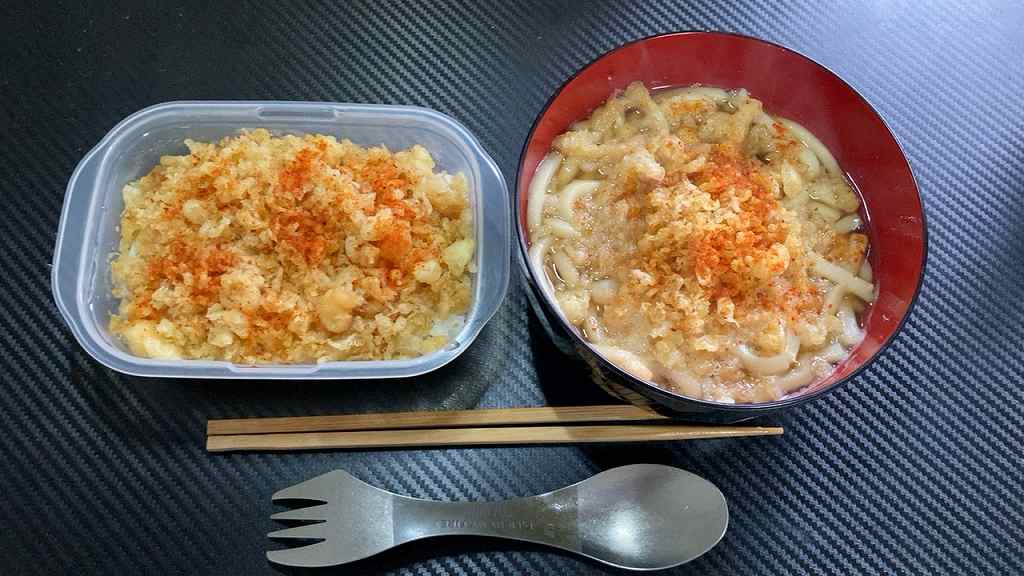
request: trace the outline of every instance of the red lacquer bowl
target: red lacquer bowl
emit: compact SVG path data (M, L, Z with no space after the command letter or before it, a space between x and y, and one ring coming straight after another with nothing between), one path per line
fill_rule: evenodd
M749 37L717 32L681 32L655 36L632 42L606 53L571 77L554 95L535 122L521 155L516 185L517 223L521 262L531 286L531 299L544 325L561 348L575 351L593 367L598 382L614 393L635 402L650 404L674 412L725 420L736 420L788 407L817 397L854 377L890 343L906 319L916 299L925 266L927 237L923 208L913 174L897 140L871 105L847 83L818 63L788 48ZM745 88L762 102L769 113L791 118L809 129L831 150L863 197L871 244L871 260L879 295L863 319L867 336L829 376L777 401L753 404L724 404L684 397L634 378L602 358L555 312L554 304L547 300L525 258L529 242L525 221L528 186L539 162L549 150L552 140L619 90L638 80L651 88L700 84L725 88Z

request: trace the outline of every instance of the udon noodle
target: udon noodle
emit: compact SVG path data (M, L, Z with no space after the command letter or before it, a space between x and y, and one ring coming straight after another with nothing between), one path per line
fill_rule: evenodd
M744 89L730 91L700 86L651 92L636 82L554 140L550 153L540 162L529 189L526 216L530 240L529 259L545 291L566 319L603 357L634 376L690 397L723 402L759 402L777 399L829 373L864 337L858 317L875 296L859 199L831 153L812 133L793 121L769 115Z

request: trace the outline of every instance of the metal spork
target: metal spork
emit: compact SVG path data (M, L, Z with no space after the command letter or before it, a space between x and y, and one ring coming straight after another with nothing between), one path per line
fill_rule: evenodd
M273 514L272 519L290 521L318 521L270 533L269 538L323 541L300 547L269 551L266 558L275 563L300 567L322 567L359 560L407 542L427 537L455 535L490 536L543 544L580 554L616 567L639 570L663 569L688 562L712 548L722 537L729 521L725 498L713 484L689 472L665 465L639 464L611 469L568 487L537 496L492 502L441 502L406 497L375 488L342 471L333 471L277 492L272 500L315 500L324 504Z

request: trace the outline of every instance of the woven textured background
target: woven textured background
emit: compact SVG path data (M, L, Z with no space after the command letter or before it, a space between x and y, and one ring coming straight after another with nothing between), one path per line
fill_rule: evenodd
M581 15L578 3L284 3L170 2L163 4L67 2L0 2L0 351L0 573L273 574L265 559L272 491L331 469L343 468L372 483L408 495L441 499L488 499L540 493L623 463L662 461L691 470L717 483L731 503L732 523L723 543L679 574L1024 573L1024 475L1022 465L1024 270L1024 5L975 3L851 2L829 6L807 0L776 8L761 0L724 5L696 2L589 3ZM563 366L532 318L517 277L501 310L472 348L454 365L416 381L317 384L146 380L113 374L86 356L67 331L50 297L49 266L65 183L78 160L121 118L147 105L174 99L282 99L415 104L435 108L462 120L482 141L512 182L519 151L535 116L560 82L600 53L630 39L678 29L717 29L751 34L788 45L824 63L857 87L883 114L906 148L924 196L931 231L930 264L918 306L897 341L867 372L842 390L776 419L788 429L785 438L643 445L284 454L207 455L201 448L206 418L439 407L508 406L574 402L598 396L577 371ZM348 567L342 572L432 575L613 573L608 567L528 545L460 539L415 544Z

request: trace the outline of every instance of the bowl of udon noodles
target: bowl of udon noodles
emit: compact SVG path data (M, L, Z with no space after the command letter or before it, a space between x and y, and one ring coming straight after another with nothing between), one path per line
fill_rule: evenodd
M519 253L537 318L561 350L584 359L599 384L618 397L694 420L736 421L773 412L813 399L854 378L893 340L912 308L923 276L927 238L923 209L913 174L897 140L871 105L842 79L818 63L788 48L745 36L710 32L679 32L641 39L602 55L566 81L536 119L520 158L516 190Z

